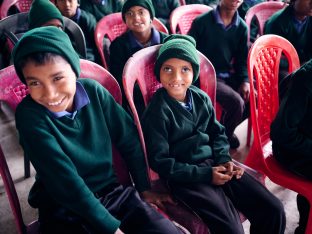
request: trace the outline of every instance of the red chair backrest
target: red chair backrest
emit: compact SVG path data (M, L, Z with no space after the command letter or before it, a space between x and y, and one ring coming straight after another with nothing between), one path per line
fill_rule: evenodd
M95 30L95 40L98 51L99 51L104 68L108 69L108 67L103 49L104 43L104 38L107 37L111 43L116 38L125 32L126 32L127 28L126 24L125 24L122 19L122 15L119 11L118 13L113 13L103 17L97 24ZM154 28L160 31L168 34L168 31L166 27L156 18L155 17L152 23Z
M300 64L297 52L290 42L282 37L271 34L265 35L258 38L249 51L248 60L248 74L250 81L251 90L250 101L252 112L253 113L252 120L253 126L258 126L253 129L255 138L259 139L262 145L266 144L270 139L269 132L270 134L270 126L278 110L279 106L278 83L280 60L283 54L287 58L289 65L289 73L290 73L299 68ZM257 99L255 96L255 90L257 90ZM255 88L252 81L255 81Z
M32 3L33 0L3 0L3 2L1 5L0 19L2 19L8 16L9 11L11 8L12 7L16 7L16 9L20 12L28 12Z
M170 29L173 34L175 33L186 34L187 34L189 30L194 19L201 14L202 14L211 10L213 8L212 7L202 4L190 4L188 5L182 5L173 10L170 16Z
M123 85L126 97L134 117L135 122L137 126L140 138L145 155L146 155L145 143L138 114L133 100L133 91L135 83L138 83L144 100L145 106L147 106L151 99L153 95L161 85L157 80L154 74L154 66L159 48L162 46L160 45L155 45L141 50L135 53L127 62L124 68L123 75ZM202 54L198 52L200 60L200 73L199 77L200 85L201 89L205 91L211 99L214 106L216 102L216 76L215 71L213 66L207 58ZM158 176L154 176L153 171L151 177L153 179Z
M255 17L257 21L258 27L259 25L258 32L259 36L263 35L265 22L266 22L268 18L272 16L277 11L282 9L288 5L288 4L283 2L277 1L267 1L255 5L248 10L245 16L245 20L248 27L248 41L247 39L248 43L250 39L250 27L252 19Z
M0 174L3 181L4 185L14 217L19 234L23 234L27 228L27 233L38 233L38 225L35 223L25 226L22 215L19 200L15 188L4 154L0 144ZM15 111L17 106L27 94L27 87L19 79L16 73L13 65L0 70L0 100L5 102ZM90 61L80 59L81 73L80 78L88 78L96 80L108 90L119 104L121 104L122 96L118 83L110 73L102 67ZM113 146L114 167L117 172L117 175L120 183L127 185L131 184L131 179L129 175L128 170L123 160L116 149Z

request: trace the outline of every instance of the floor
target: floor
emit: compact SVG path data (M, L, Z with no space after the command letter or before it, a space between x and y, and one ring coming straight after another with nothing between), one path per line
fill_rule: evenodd
M25 222L28 223L37 217L37 212L28 205L27 198L29 190L34 180L35 171L32 169L32 177L24 180L23 158L23 154L21 149L18 144L17 134L15 128L14 115L8 107L2 104L0 111L0 142L7 159L8 164L16 186L22 208L22 211ZM285 234L293 234L298 221L298 214L295 201L296 193L281 187L266 179L266 184L270 191L276 195L282 202L285 208L287 219L287 226ZM17 233L11 210L5 193L3 187L2 181L0 179L0 234L15 234ZM236 150L231 152L232 156L237 160L243 162L250 148L246 147L246 137L247 121L244 121L235 131L241 142L241 146ZM247 234L249 233L249 222L245 221L243 224L245 232Z

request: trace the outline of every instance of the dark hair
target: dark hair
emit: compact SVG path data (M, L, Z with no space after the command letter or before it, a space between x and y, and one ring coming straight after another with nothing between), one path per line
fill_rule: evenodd
M37 65L43 65L49 62L55 61L56 59L61 58L65 60L67 60L60 55L54 53L46 52L35 52L37 53L32 53L24 57L20 60L18 61L17 66L15 66L16 69L18 74L23 74L22 71L25 66L30 62L32 62L36 64Z

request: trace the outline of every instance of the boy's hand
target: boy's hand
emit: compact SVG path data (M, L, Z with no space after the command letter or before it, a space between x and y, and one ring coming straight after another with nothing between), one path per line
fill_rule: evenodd
M162 194L154 192L149 191L145 191L140 194L142 199L146 202L156 206L160 208L160 209L165 211L166 210L164 204L166 202L171 204L176 205L176 204L171 197L167 194Z
M244 169L234 164L233 169L233 176L237 177L236 178L236 179L240 179L244 173Z
M223 164L220 165L223 166L227 169L226 170L225 174L226 174L232 177L233 176L233 172L234 164L232 161L229 161Z
M227 168L225 166L219 165L221 166L212 167L212 184L217 185L222 185L231 180L232 176L227 173Z
M249 100L250 90L250 84L248 82L243 82L240 86L239 88L239 92L241 95L244 101L247 102Z

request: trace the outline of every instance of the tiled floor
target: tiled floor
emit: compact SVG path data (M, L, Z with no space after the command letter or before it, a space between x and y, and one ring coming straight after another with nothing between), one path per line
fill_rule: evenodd
M37 217L37 212L28 205L27 200L27 196L30 188L34 180L34 172L32 169L32 177L25 180L23 177L24 173L23 166L23 159L22 152L18 144L17 134L16 133L13 113L5 106L2 106L0 113L0 142L6 155L9 166L16 185L18 195L21 203L23 216L26 223L30 222ZM296 193L280 187L267 180L266 183L268 187L284 204L287 217L287 229L285 234L289 234L293 233L298 221L298 214L295 202ZM14 222L11 210L9 206L7 198L3 190L2 182L0 179L0 234L13 234L17 233ZM246 146L246 130L247 122L245 121L235 130L241 142L241 146L238 150L231 152L234 158L242 162L245 158L249 150ZM249 234L249 222L245 220L244 225L245 233Z

